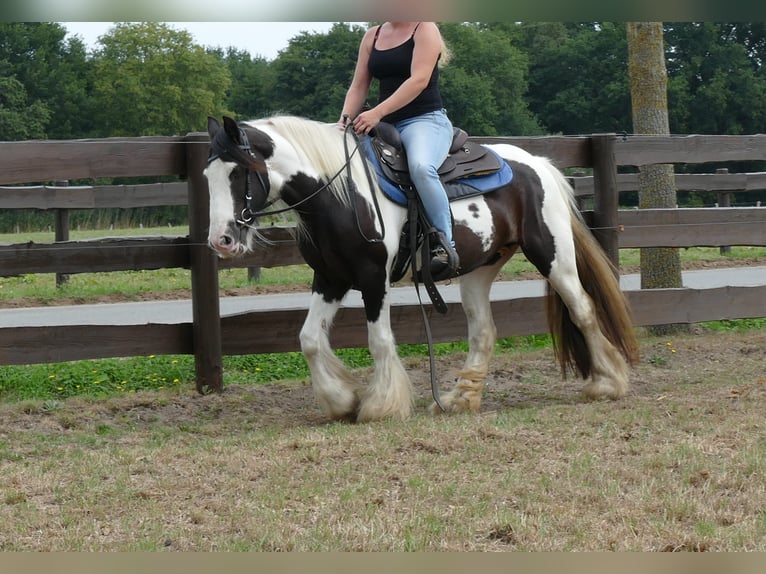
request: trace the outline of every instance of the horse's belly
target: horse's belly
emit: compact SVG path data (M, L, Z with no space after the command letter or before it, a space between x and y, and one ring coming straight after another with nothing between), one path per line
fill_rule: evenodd
M489 206L482 195L457 201L450 204L455 222L455 227L461 226L467 228L481 243L482 248L485 252L491 250L495 237L495 228L492 213Z

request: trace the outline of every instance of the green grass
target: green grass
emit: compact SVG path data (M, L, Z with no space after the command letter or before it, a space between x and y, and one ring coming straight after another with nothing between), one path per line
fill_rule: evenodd
M766 257L766 247L754 246L732 246L730 253L725 254L721 254L719 247L700 247L684 248L680 249L680 258L682 263L687 262L700 262L726 260L747 259L763 258ZM619 253L621 266L640 266L640 249L621 249Z
M93 397L108 397L148 390L178 389L195 385L194 357L185 355L151 356L144 357L90 360L34 365L20 365L0 366L0 401L6 402L62 400L72 396ZM309 379L309 369L301 352L287 352L223 357L224 384L265 384L276 381L294 380L303 381ZM544 334L497 339L495 353L520 353L552 346L550 335ZM729 320L703 323L704 327L712 331L739 332L766 329L766 319ZM357 369L371 367L372 361L368 348L344 348L335 351L348 368ZM468 351L467 342L460 342L434 344L434 353L437 357ZM429 353L427 344L402 344L397 347L400 357L426 357ZM649 357L649 362L656 364L665 363L665 358Z
M59 400L74 396L106 397L146 390L174 389L194 384L194 357L185 355L151 356L146 357L88 360L48 364L0 366L0 400L7 402L34 400L44 401ZM280 380L306 380L310 376L307 364L301 352L288 352L251 355L227 356L223 358L225 384L263 384ZM550 345L550 337L546 335L500 339L496 345L496 352L524 351ZM337 349L337 354L349 368L358 369L372 366L372 360L368 348ZM467 342L434 344L434 352L437 357L468 350ZM427 344L403 344L398 347L401 357L423 357L428 355Z
M766 318L753 318L749 319L727 320L722 320L711 322L705 322L701 324L704 327L713 331L724 332L742 332L766 328Z

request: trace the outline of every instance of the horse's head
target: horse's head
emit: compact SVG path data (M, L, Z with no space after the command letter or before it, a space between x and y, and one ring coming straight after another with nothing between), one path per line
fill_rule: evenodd
M222 257L234 257L250 250L250 239L254 234L248 226L253 220L256 213L266 205L270 189L270 183L265 160L273 155L274 145L268 135L254 128L238 124L232 118L224 117L223 126L214 118L208 117L208 132L210 139L210 149L207 168L203 171L207 179L210 195L210 222L208 244Z

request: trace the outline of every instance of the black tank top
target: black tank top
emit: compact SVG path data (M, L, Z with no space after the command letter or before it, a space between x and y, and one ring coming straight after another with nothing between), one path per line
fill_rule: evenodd
M410 78L412 59L415 45L414 36L419 24L418 23L409 39L398 46L384 50L377 49L376 44L380 29L380 25L376 32L368 62L368 68L372 77L379 80L379 102L383 101L396 91L406 79ZM384 117L383 121L393 123L425 113L442 109L443 106L438 83L439 76L438 65L435 65L428 84L424 89L412 102Z

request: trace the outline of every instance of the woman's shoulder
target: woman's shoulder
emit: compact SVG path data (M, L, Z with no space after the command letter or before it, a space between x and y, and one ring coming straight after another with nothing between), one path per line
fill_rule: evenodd
M419 22L415 31L414 35L416 36L420 34L427 34L440 36L441 34L438 26L436 22Z
M361 41L365 44L371 44L377 36L379 32L381 25L376 25L367 29Z

